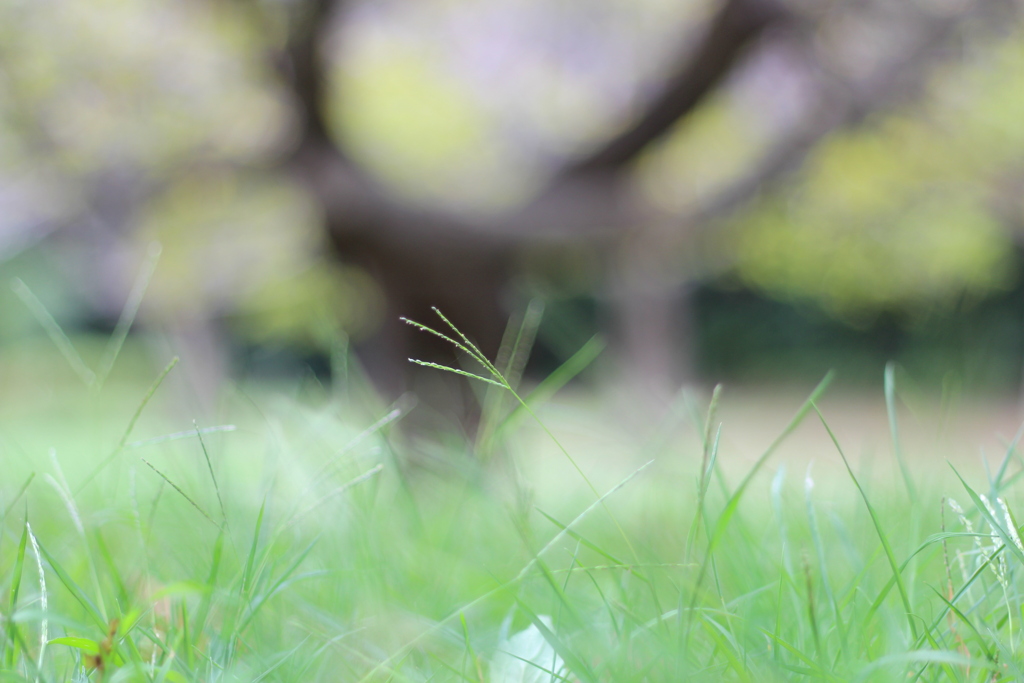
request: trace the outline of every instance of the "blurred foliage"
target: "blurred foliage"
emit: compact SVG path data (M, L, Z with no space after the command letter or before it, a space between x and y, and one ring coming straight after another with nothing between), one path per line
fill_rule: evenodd
M499 150L485 113L466 85L445 72L432 60L399 44L387 43L365 57L366 64L357 62L336 77L340 82L334 91L337 101L334 106L338 134L363 166L401 194L420 201L439 200L448 203L455 201L470 205L491 199L508 178L501 178L496 169L500 167Z
M721 381L788 383L811 383L831 369L837 372L837 382L848 387L880 389L886 362L897 361L922 388L944 391L954 386L972 392L994 390L1014 395L1019 392L1024 345L1024 284L1018 282L1013 288L983 297L965 296L923 315L920 310L883 312L852 325L836 319L811 302L782 302L728 280L699 288L693 302L696 365L699 375Z
M243 4L157 0L46 1L0 3L0 271L24 277L59 317L83 306L115 318L147 244L159 240L165 251L143 308L143 319L163 321L224 316L249 340L277 339L316 346L325 328L360 336L379 323L381 294L366 274L329 263L314 201L271 166L292 143L294 113L267 53L280 46L285 9L272 3ZM566 3L456 0L416 4L356 3L340 28L331 82L333 131L356 160L402 198L488 212L522 202L559 161L624 125L661 75L659 66L678 44L678 32L699 26L716 4L608 0L592 7ZM1024 38L1017 32L986 43L972 42L933 75L924 98L825 139L793 183L759 198L713 238L743 282L775 297L809 301L850 322L864 325L880 311L926 312L1009 288L1016 277L1012 252L1024 211ZM718 92L639 162L638 193L669 212L685 213L750 168L788 115L781 100L801 97L784 58ZM547 270L581 269L558 297L600 296L604 263L593 266L588 244ZM0 319L0 335L25 328L22 315ZM675 282L694 277L693 267L679 265ZM651 239L652 259L673 260Z
M331 261L317 261L283 281L265 284L242 301L236 313L236 329L257 342L276 342L289 341L316 350L328 349L340 332L358 340L380 324L380 315L384 307L383 296L373 279L361 269L341 266Z
M230 296L243 296L267 284L268 276L276 279L307 267L310 253L315 253L321 239L316 211L298 190L275 179L245 179L231 173L196 173L172 185L149 206L141 222L141 236L158 241L164 246L162 263L151 284L148 302L156 309L172 315L203 315L206 307L223 307L231 301L218 300Z
M262 62L252 59L262 39L244 20L214 3L173 3L162 0L101 0L97 2L7 2L0 11L0 54L3 58L4 134L22 142L34 164L47 159L63 170L87 172L118 161L157 170L193 157L247 159L266 153L278 142L287 113Z
M767 195L747 208L726 233L738 270L745 282L777 295L815 300L835 314L852 321L869 318L878 310L928 310L936 305L949 307L965 294L979 295L1007 288L1017 275L1012 266L1012 251L1024 210L1019 193L1006 190L1020 182L1024 144L1024 41L1019 36L978 51L966 65L948 67L935 75L925 103L871 118L856 130L834 134L814 151L795 183L784 192Z
M664 53L677 47L679 26L699 26L713 3L672 3L661 0L602 0L590 3L553 3L542 0L490 0L485 3L443 0L424 0L415 4L397 5L354 3L340 32L333 76L332 115L337 136L361 164L401 197L473 210L494 212L527 200L562 157L581 153L628 122L644 97L643 86L658 80Z
M661 144L651 149L639 162L637 183L639 191L648 199L663 209L677 213L691 211L723 189L735 178L743 173L764 151L767 141L752 119L751 113L745 110L732 98L719 96L712 98Z
M70 323L85 310L99 308L99 315L116 315L147 244L154 240L163 246L162 258L144 302L143 317L155 322L196 321L237 311L238 330L261 338L278 336L306 342L317 338L314 329L342 326L356 332L372 323L374 298L362 275L351 275L327 261L318 211L301 189L259 166L277 156L288 143L291 115L263 53L277 37L271 23L257 24L239 8L216 3L176 3L159 0L119 1L3 3L0 19L0 188L30 196L0 221L0 266L4 275L22 274L58 317ZM20 306L0 324L9 333L26 326ZM82 286L106 279L120 283L112 294ZM68 226L39 250L27 249L47 237L52 226ZM112 221L107 215L110 203L125 202ZM257 296L266 299L264 306L251 304Z

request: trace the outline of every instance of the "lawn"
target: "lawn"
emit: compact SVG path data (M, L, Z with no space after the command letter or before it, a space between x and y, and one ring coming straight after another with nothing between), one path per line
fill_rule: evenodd
M891 374L876 400L888 416L885 454L843 453L843 439L829 437L828 378L807 393L759 451L725 458L746 427L729 420L729 390L700 399L685 393L645 429L612 443L588 433L588 424L556 391L571 369L517 397L515 379L484 361L476 371L484 413L476 438L420 432L405 425L411 401L379 405L364 391L325 388L310 380L286 392L256 385L227 387L215 417L202 417L174 385L177 368L155 372L131 343L103 388L77 386L51 363L7 360L0 421L0 680L21 681L584 681L996 681L1023 679L1021 582L1024 553L1013 516L1021 461L1012 441L984 468L948 464L910 451L900 432L901 403ZM827 445L812 469L794 465L787 440L811 430Z

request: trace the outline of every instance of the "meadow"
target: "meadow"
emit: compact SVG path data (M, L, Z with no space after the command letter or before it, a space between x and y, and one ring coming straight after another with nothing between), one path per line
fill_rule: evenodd
M1022 466L1015 437L985 469L904 452L896 374L890 367L878 400L888 415L885 461L848 454L830 426L827 404L830 376L811 389L762 450L725 459L722 445L745 425L720 420L730 394L681 394L616 463L588 452L586 422L566 418L563 388L588 360L578 357L535 387L519 384L516 347L494 364L442 320L426 333L444 334L468 363L452 370L481 391L482 418L472 440L458 433L423 434L403 425L413 400L383 405L364 389L322 387L313 378L284 390L261 386L227 386L213 418L203 417L177 382L174 360L155 374L143 351L130 345L99 381L75 383L75 368L54 369L54 356L27 349L4 354L0 457L0 681L472 681L478 683L680 681L1004 681L1024 679L1022 647L1024 549L1014 517ZM793 432L812 428L827 438L829 468L790 472L779 458Z

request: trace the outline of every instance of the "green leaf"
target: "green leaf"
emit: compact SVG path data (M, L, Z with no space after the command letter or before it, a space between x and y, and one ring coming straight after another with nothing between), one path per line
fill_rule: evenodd
M66 645L75 648L92 655L98 655L100 652L99 643L90 639L78 637L60 637L48 641L48 645L53 644Z
M50 554L43 545L39 543L39 550L61 582L78 602L82 605L99 628L104 631L108 628L107 620L103 616L95 604L84 592L64 569Z
M1023 566L1024 564L1024 552L1010 536L1005 529L1002 522L994 517L976 492L970 487L952 464L950 462L950 467L955 473L978 510L988 523L997 533L1005 546Z

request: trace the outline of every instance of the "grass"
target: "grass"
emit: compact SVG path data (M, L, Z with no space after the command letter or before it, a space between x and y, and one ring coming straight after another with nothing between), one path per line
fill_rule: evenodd
M233 394L215 423L196 425L161 398L169 389L151 377L126 383L102 361L103 388L59 331L49 330L87 387L71 391L56 416L31 423L32 443L0 431L0 681L469 681L495 683L538 681L1004 681L1024 679L1022 645L1024 552L1010 502L1023 465L1013 442L999 468L982 479L968 472L955 490L941 490L915 473L899 442L893 372L886 373L885 390L901 480L888 488L848 463L838 440L830 457L845 464L845 480L791 483L772 460L780 443L803 421L830 428L818 402L828 383L824 381L745 473L724 467L718 453L724 428L716 416L717 390L708 409L689 404L669 414L692 419L694 439L683 445L659 432L649 441L650 460L613 486L604 486L544 418L544 402L596 354L596 341L535 392L520 394L518 371L531 333L528 315L493 364L453 327L420 329L448 338L466 364L452 369L481 388L482 421L475 442L435 439L433 448L397 429L409 405L377 409L325 392L316 400ZM564 496L539 500L517 459L522 433L533 422L579 480L564 483ZM86 412L92 427L46 431L44 425ZM36 447L51 436L54 450Z

